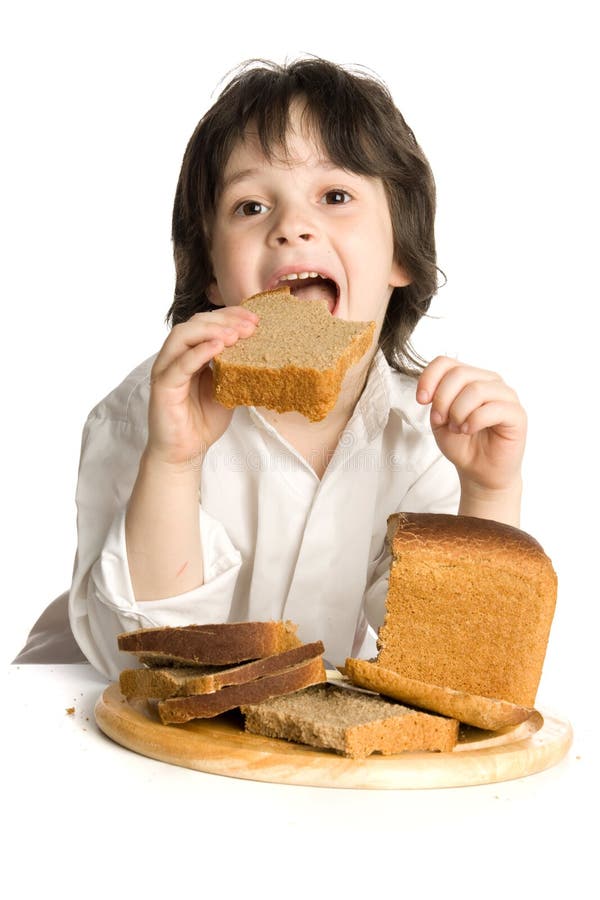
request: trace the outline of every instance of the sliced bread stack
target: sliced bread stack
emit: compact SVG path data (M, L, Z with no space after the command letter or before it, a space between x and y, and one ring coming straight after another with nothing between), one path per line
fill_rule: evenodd
M164 724L182 723L192 719L213 717L245 704L252 704L300 690L327 680L322 655L324 649L322 642L302 643L296 635L296 626L288 621L228 623L211 625L192 625L179 628L153 628L124 633L118 636L118 649L134 654L143 666L122 671L120 677L120 690L127 699L156 699L159 716Z

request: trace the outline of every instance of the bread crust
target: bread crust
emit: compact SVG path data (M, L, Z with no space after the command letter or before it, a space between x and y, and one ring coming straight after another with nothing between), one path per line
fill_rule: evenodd
M344 673L352 683L415 707L440 714L481 729L496 730L522 723L535 714L535 709L521 707L506 701L478 696L442 686L424 683L406 677L370 661L348 658L344 667Z
M184 697L169 698L158 702L158 712L163 724L172 724L183 723L195 718L210 718L245 704L259 703L270 698L297 691L314 684L326 681L326 674L322 658L318 657L289 668L279 673L268 675L248 683L229 686L213 693Z
M301 642L296 633L297 625L288 621L270 621L266 622L246 622L140 629L119 634L117 638L119 649L134 654L143 661L155 665L182 665L187 666L232 664L265 657L299 646Z
M487 519L458 515L422 513L397 513L388 517L388 537L394 557L412 552L421 553L426 546L427 551L447 556L453 563L463 558L471 560L475 554L484 559L487 553L495 562L515 567L532 565L536 577L541 563L553 572L551 563L537 540L527 533L513 526Z

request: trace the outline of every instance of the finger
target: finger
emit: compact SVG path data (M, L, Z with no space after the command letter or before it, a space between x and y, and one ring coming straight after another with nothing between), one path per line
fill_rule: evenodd
M469 383L462 389L449 406L447 417L448 427L452 430L459 430L468 417L479 407L492 402L519 403L518 398L514 390L501 381L493 381L477 380Z
M519 403L493 401L480 406L470 414L461 427L461 433L472 435L487 429L493 429L499 435L508 439L523 439L527 424L526 413Z
M242 305L237 306L221 307L210 311L193 314L189 321L197 317L210 317L216 320L226 320L231 318L238 319L246 319L258 323L260 317L252 310Z
M154 388L170 390L182 388L189 384L192 377L209 363L211 359L223 350L224 344L222 340L216 338L212 340L205 341L190 348L172 361L168 366L151 378L151 382Z
M235 337L236 333L230 326L226 326L217 322L204 319L202 321L193 323L191 321L174 326L171 332L153 365L151 373L151 382L156 381L175 361L189 350L199 346L209 341L217 339L223 342L230 341Z
M444 356L438 356L428 364L421 374L418 380L416 394L418 402L425 404L430 403L436 388L443 376L453 368L462 364L456 359Z
M219 325L236 329L250 324L256 326L259 321L259 316L252 311L240 306L235 307L225 307L221 309L193 314L187 321L174 325L167 340L174 344L181 342L191 345L197 343L202 336L204 328L210 325Z
M193 347L209 340L220 339L225 346L231 346L241 337L247 337L254 332L256 325L248 319L238 319L229 317L224 323L219 320L207 318L208 314L199 314L203 317L193 317L188 322L175 325L155 361L152 372L152 378L158 377L178 357Z
M445 424L448 420L449 409L456 399L468 385L475 381L488 382L498 385L503 384L502 380L497 374L493 372L459 364L446 371L437 385L432 396L431 405L431 420L432 426L439 426Z
M439 355L423 371L417 383L417 401L423 404L431 403L442 382L453 383L447 379L455 379L456 384L465 383L476 378L499 378L498 374L467 365L456 359ZM470 372L472 377L467 377Z

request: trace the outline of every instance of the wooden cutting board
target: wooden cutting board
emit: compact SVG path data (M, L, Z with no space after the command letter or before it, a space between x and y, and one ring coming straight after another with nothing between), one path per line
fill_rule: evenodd
M551 767L565 756L572 742L572 729L569 722L555 716L537 713L525 723L495 733L465 727L452 753L405 753L392 756L373 755L363 760L350 760L332 751L322 751L302 745L245 733L241 714L236 711L215 718L191 721L182 725L162 725L152 701L126 701L116 684L112 684L100 695L95 708L96 723L107 736L132 751L168 763L209 773L251 780L298 785L349 788L392 789L438 788L486 784L519 778Z

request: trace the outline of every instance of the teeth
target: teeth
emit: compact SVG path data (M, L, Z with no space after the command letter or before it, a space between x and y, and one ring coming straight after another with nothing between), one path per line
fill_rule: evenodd
M290 273L286 275L281 276L280 281L286 281L299 279L314 278L318 277L322 279L326 277L316 272L311 272L303 271L305 272L294 273Z

